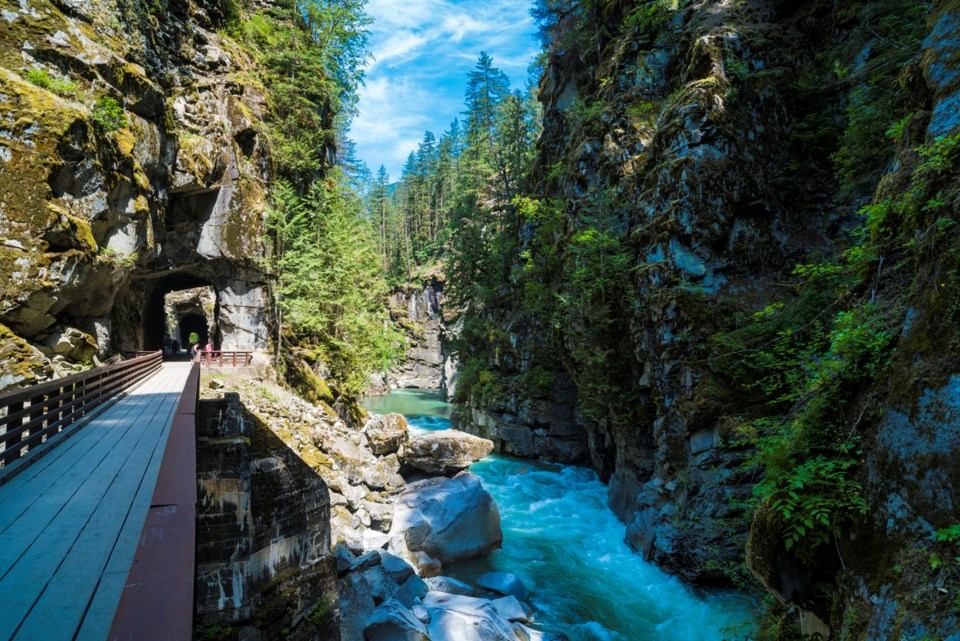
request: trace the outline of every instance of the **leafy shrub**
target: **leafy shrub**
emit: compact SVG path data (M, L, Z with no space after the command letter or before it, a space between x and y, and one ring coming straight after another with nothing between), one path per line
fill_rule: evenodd
M640 33L654 35L666 26L671 16L670 2L663 0L648 0L635 9L626 19L626 25Z
M28 82L62 96L69 97L75 97L78 91L78 87L77 83L67 79L56 78L43 69L32 69L26 72L25 78Z
M112 132L127 126L128 122L124 110L118 102L112 96L102 96L95 103L92 109L92 119L100 128L107 132Z
M889 366L894 335L889 328L890 320L880 306L864 301L850 303L846 297L857 282L863 256L873 256L867 232L852 233L852 242L841 262L798 265L793 274L801 277L800 296L790 301L773 302L754 314L745 327L714 337L713 371L730 377L747 393L760 394L751 418L744 419L736 429L741 439L757 448L749 465L764 474L754 489L756 499L769 506L778 517L785 547L802 557L812 559L818 549L868 510L855 476L860 456L855 422L852 426L845 407L855 401L859 388L879 379Z

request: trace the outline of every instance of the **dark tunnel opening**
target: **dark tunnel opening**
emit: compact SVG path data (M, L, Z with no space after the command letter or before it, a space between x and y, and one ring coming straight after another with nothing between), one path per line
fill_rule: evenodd
M208 321L204 316L194 313L183 316L178 322L179 334L176 338L180 345L181 349L189 349L192 345L190 338L191 334L196 333L198 337L195 343L202 347L206 345L209 340L208 329Z
M189 313L178 319L176 324L179 336L175 334L166 340L168 321L165 309L165 298L172 292L214 286L210 281L189 273L175 272L158 279L150 286L143 322L143 350L169 349L170 339L179 341L181 350L189 350L190 346L188 339L191 332L199 334L201 347L210 341L215 349L219 349L220 338L215 330L214 335L210 336L209 327L217 327L216 318L220 305L215 305L213 318L209 318L199 313Z

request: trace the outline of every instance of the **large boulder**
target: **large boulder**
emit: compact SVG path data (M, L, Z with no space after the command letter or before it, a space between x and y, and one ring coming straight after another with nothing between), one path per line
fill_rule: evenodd
M400 462L405 465L432 474L449 475L465 469L474 462L487 456L494 450L494 443L489 440L460 431L451 429L431 432L414 438L404 444L399 453Z
M392 599L380 605L368 619L363 633L365 641L430 641L426 627L410 610L397 600Z
M464 471L451 479L435 478L410 484L397 501L390 536L390 551L405 558L424 575L437 573L441 563L484 555L499 547L502 540L499 510L493 498L483 487L479 477Z
M364 575L354 572L347 575L338 582L341 615L340 622L340 633L341 641L362 641L364 630L370 617L373 613L376 607L372 594L372 587Z
M63 327L58 329L51 334L45 342L45 346L53 353L59 354L75 361L90 361L97 351L98 347L94 338L88 334L72 327Z
M332 432L324 434L320 449L333 459L336 463L342 476L351 484L358 485L364 482L368 468L376 465L376 459L345 434Z
M489 600L429 591L423 601L423 605L431 617L428 630L431 641L516 641L517 638L511 623L500 616L493 604Z
M370 420L364 428L364 432L369 442L370 450L376 455L381 456L396 452L407 438L408 428L407 422L404 416L400 414L377 415Z

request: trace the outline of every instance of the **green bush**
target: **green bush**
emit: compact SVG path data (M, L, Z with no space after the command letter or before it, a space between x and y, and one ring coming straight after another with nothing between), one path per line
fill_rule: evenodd
M99 127L108 132L112 132L127 126L128 122L124 110L118 102L112 96L102 96L95 103L92 109L92 119Z
M45 70L41 69L31 69L24 75L27 81L37 86L48 90L59 95L67 97L76 97L78 90L78 85L74 81L54 77Z

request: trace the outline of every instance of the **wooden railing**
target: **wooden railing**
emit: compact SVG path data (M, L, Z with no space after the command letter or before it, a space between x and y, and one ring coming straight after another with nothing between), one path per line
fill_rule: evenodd
M0 472L11 463L27 456L48 439L94 414L96 409L128 387L140 381L158 369L162 363L162 352L158 351L115 364L99 367L80 373L0 395Z
M252 361L253 356L252 352L246 351L199 351L193 361L207 366L232 367L248 367Z

